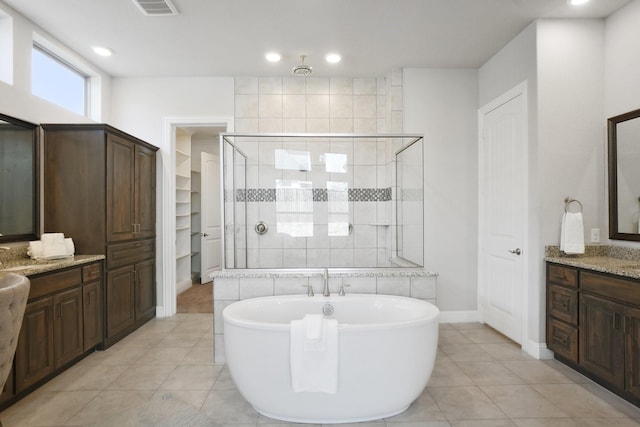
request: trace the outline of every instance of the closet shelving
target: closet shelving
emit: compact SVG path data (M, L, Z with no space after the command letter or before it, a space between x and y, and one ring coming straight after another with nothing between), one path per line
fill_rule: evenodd
M176 136L176 238L176 274L177 288L178 292L187 288L191 285L191 230L192 226L191 213L191 135L185 132L177 131Z
M201 180L199 171L193 170L191 172L191 231L191 276L193 280L200 281L201 267L201 259L200 250L201 246L200 223L201 219L200 212L200 182Z

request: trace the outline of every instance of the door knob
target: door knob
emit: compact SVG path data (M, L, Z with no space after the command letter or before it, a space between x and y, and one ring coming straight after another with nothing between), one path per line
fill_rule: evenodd
M203 238L204 237L208 237L209 235L206 233L202 233Z
M509 252L517 255L521 255L521 249L519 248L514 249L516 250L509 250Z

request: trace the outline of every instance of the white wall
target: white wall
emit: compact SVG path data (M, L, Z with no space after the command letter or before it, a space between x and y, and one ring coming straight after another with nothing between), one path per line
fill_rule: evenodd
M544 246L559 244L560 219L564 208L564 198L568 196L581 200L584 208L585 229L598 228L604 229L604 130L603 110L604 88L604 22L600 20L539 20L530 25L480 69L480 105L483 105L522 81L527 81L529 117L528 149L529 161L529 220L527 261L529 269L529 288L527 294L528 338L536 343L544 342Z
M538 174L540 193L540 234L542 245L558 244L565 197L570 196L582 201L585 231L595 228L607 229L604 220L604 168L605 136L606 124L604 117L604 20L543 20L538 22L538 153L539 157Z
M538 24L538 138L537 142L538 156L538 183L540 242L539 248L543 250L545 245L559 245L561 216L564 210L564 199L569 196L582 202L586 244L590 242L590 228L599 228L606 236L605 161L604 77L604 20L540 20ZM544 265L540 263L538 326L540 332L539 341L544 342Z
M185 78L113 78L112 82L111 113L112 124L116 127L148 142L162 148L164 119L170 117L234 116L234 79L230 77L187 77Z
M477 230L478 196L477 179L478 168L477 139L478 78L477 69L414 69L408 68L403 70L404 129L405 133L424 133L425 222L425 268L438 273L438 306L443 311L475 311L477 303Z
M606 20L605 35L606 62L605 67L605 117L610 117L640 108L640 56L636 54L638 50L637 43L640 38L640 0L634 0ZM632 247L640 247L640 242L610 241L611 244ZM603 203L606 207L609 194Z
M640 108L640 55L638 55L638 42L640 38L640 0L634 0L606 20L605 39L606 56L605 75L605 111L606 117L610 117Z
M0 10L12 18L13 34L13 81L8 83L0 80L0 112L17 118L35 123L75 123L97 121L108 122L107 107L109 103L110 77L100 71L86 60L80 57L49 36L46 32L0 1ZM93 93L92 114L92 119L79 115L31 94L31 53L34 31L44 37L68 58L73 59L74 63L95 74L92 85L100 89Z

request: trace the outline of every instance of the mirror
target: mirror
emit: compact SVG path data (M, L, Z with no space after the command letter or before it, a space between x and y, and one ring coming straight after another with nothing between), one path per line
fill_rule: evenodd
M0 242L11 242L37 239L39 218L38 205L38 158L37 125L8 116L0 114Z
M640 241L640 120L640 109L613 117L608 119L609 178L609 239L620 240Z

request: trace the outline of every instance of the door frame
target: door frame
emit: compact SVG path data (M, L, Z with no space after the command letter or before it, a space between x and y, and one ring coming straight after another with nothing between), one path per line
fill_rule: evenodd
M528 110L527 81L524 81L478 109L478 259L478 295L477 306L481 321L485 320L484 308L488 293L488 285L485 281L486 275L486 253L485 248L487 239L485 231L484 198L485 190L484 185L485 157L483 153L485 124L484 115L519 96L522 96L522 114L523 154L520 169L522 173L522 191L524 195L522 209L523 225L522 234L523 240L521 246L524 252L522 260L522 303L521 348L529 354L538 353L530 345L529 323L530 321L528 299L529 301L532 284L529 279L529 265L532 254L529 250L529 177L528 156L529 152L528 117Z
M186 116L182 117L165 117L163 123L163 136L158 158L158 181L160 185L156 207L157 215L157 245L161 248L156 252L157 294L163 298L156 302L156 317L169 317L175 315L177 310L176 303L176 252L175 243L176 237L175 178L176 172L175 155L176 141L175 136L176 128L184 126L217 127L226 127L226 132L233 132L234 124L234 116Z

